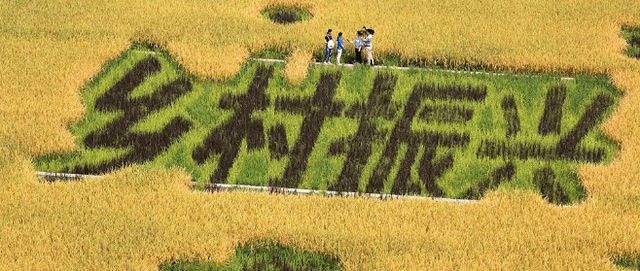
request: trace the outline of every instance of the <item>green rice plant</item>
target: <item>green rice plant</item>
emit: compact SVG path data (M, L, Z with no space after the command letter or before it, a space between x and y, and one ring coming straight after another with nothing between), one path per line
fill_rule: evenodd
M631 57L640 58L640 27L636 26L623 26L621 30L622 36L627 42L628 46L626 49L626 54Z
M272 271L283 270L299 271L306 270L320 270L324 271L337 270L342 270L340 262L337 258L319 253L310 252L283 245L269 240L259 240L238 247L235 253L231 259L223 264L213 262L177 260L165 263L160 266L160 271L225 271L274 270Z
M261 11L262 15L266 17L272 21L279 24L290 24L311 19L313 16L309 9L304 7L300 5L296 5L274 4L266 7Z
M640 260L639 258L627 257L621 256L623 257L614 257L613 261L615 265L625 270L640 270Z
M201 80L188 74L163 50L133 46L84 89L82 94L88 108L86 117L71 127L78 140L79 149L72 153L42 156L35 160L38 169L46 171L101 174L129 164L142 164L152 167L183 167L200 183L214 182L360 192L404 194L460 198L479 198L491 189L535 189L553 203L568 204L584 198L585 192L576 173L576 166L583 163L606 163L613 158L618 146L598 129L598 125L611 113L621 94L604 78L581 75L570 81L546 75L505 74L501 75L457 73L437 70L418 70L372 69L361 66L350 69L333 66L313 66L302 81L294 85L287 82L284 63L266 64L255 61L248 62L234 78L226 81Z

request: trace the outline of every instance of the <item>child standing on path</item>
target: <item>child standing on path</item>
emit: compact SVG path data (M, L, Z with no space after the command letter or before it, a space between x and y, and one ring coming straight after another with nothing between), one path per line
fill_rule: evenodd
M336 64L340 65L341 63L341 59L342 53L344 49L344 42L343 33L341 32L338 33L336 48Z
M332 35L332 29L328 29L327 33L325 36L325 46L324 59L324 63L326 64L330 63L330 59L332 54L332 50L334 46L334 43Z

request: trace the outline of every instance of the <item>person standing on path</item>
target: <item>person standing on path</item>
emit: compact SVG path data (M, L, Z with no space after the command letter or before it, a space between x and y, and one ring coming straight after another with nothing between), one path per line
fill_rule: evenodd
M341 59L342 53L344 49L344 42L343 33L339 31L336 44L336 64L340 65L341 63Z
M366 33L366 37L364 38L363 43L365 49L367 60L367 64L374 66L373 49L373 37L374 33L375 33L373 29L367 29Z
M326 64L330 63L330 59L332 54L332 50L334 46L334 43L332 35L332 29L328 29L327 33L325 36L325 46L324 59L324 63Z
M356 34L354 41L352 42L347 39L347 42L352 43L354 44L355 50L355 60L354 64L358 63L362 63L362 49L363 45L362 40L362 31L357 31Z

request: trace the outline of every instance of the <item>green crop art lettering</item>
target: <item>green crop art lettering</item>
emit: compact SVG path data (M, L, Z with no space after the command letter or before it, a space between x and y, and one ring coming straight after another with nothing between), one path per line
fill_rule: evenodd
M618 146L598 128L615 107L621 95L605 78L579 75L574 78L562 78L551 75L469 73L433 70L372 69L367 67L312 66L304 83L298 86L289 85L283 76L284 64L249 61L235 78L222 82L202 80L186 74L168 53L135 45L103 69L82 91L87 113L83 119L70 127L78 141L78 150L72 153L50 154L36 159L37 168L46 171L91 174L101 174L131 164L140 164L152 167L181 167L190 172L196 182L243 184L340 191L420 195L440 197L478 199L491 189L534 189L551 202L559 204L573 203L585 197L586 193L576 172L579 165L606 163L613 159Z

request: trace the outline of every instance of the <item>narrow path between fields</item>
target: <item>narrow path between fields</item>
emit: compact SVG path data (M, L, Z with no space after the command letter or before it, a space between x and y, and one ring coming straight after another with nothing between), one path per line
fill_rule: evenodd
M319 195L331 197L359 197L379 199L383 200L398 199L418 199L423 200L428 199L436 201L453 203L458 204L466 204L478 202L476 200L443 198L439 198L410 195L379 194L373 193L343 192L319 190L277 187L244 185L236 184L211 183L204 186L204 191L208 192L229 191L240 191L263 192L282 194L299 195ZM49 182L60 182L81 181L87 179L100 179L105 176L93 175L72 174L66 173L36 172L37 176L42 178ZM191 182L192 188L197 186L197 182Z
M540 77L544 76L555 77L559 78L562 80L574 80L574 77L564 77L548 75L525 74L513 73L487 72L483 71L475 71L457 70L447 69L429 68L415 67L393 66L376 65L372 67L376 69L409 70L436 71L459 74L491 75L492 76L505 76L507 75L521 77ZM353 64L338 64L318 62L313 62L312 65L317 66L333 66L352 69L357 65ZM280 59L256 58L250 58L250 60L262 62L267 63L284 63L287 61ZM156 52L150 51L149 50L148 53L155 56Z
M405 70L414 70L433 71L437 71L449 73L464 74L484 75L499 76L503 76L510 75L508 76L527 77L541 77L545 75L528 74L508 73L477 71L455 70L448 69L428 68L414 67L392 66L377 65L372 67L375 69L382 69ZM318 62L313 62L312 65L317 66L332 66L352 69L357 65L353 64L338 64ZM251 58L251 60L268 63L285 63L285 60L277 59L255 58ZM574 80L574 77L558 77L562 80ZM554 78L559 76L553 76L547 75Z

